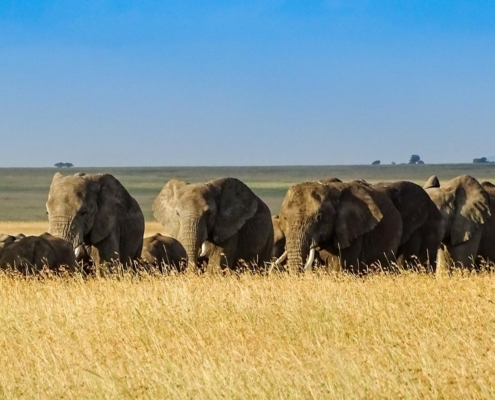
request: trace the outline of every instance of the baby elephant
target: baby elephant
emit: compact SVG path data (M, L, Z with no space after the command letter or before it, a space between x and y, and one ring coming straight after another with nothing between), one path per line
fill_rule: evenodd
M153 265L159 267L161 271L165 265L177 270L182 271L186 265L187 259L187 255L185 250L181 243L172 237L164 236L159 233L155 235L144 239L141 259L149 265Z
M54 272L59 272L63 269L69 272L75 272L77 265L72 247L69 243L62 239L53 236L48 233L45 233L40 236L33 236L23 237L18 240L14 237L6 238L4 247L0 251L0 268L5 269L12 268L27 274L38 272L45 267Z

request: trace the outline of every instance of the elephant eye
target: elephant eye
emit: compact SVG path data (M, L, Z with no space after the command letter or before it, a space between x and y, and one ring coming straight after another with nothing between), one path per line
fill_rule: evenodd
M83 210L80 210L79 214L81 215L79 216L83 216L87 215L88 212L87 209L82 209Z
M315 221L320 221L322 217L322 214L320 213L318 213L315 218L317 220Z

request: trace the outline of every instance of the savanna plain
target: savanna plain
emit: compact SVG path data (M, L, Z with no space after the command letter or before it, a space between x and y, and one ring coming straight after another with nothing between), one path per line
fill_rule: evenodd
M127 274L102 278L48 277L24 278L0 272L0 398L407 398L493 398L495 394L495 279L490 272L428 275L409 273L394 275L379 274L361 278L315 271L302 274L288 274L273 270L269 275L233 274ZM163 185L173 177L196 183L223 176L234 176L244 181L277 213L286 190L292 183L323 178L365 179L371 182L399 180L409 180L422 184L434 173L443 181L467 173L482 181L495 181L495 165L396 165L392 166L359 166L207 168L121 168L83 169L87 172L105 172L115 175L139 202L147 221L146 236L160 231L160 225L153 221L151 204ZM45 203L54 169L0 169L0 233L40 234L47 229ZM63 173L75 173L80 169L72 169Z

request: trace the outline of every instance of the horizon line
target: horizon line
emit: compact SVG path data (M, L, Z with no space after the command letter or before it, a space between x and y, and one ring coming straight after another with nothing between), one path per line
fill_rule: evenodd
M248 168L299 167L362 167L364 166L376 168L385 167L411 166L422 167L430 165L488 165L492 164L495 165L495 162L478 163L460 162L455 163L436 163L414 164L405 163L387 164L380 164L376 165L368 164L290 164L268 165L184 165L140 166L87 166L57 167L53 166L33 167L18 167L0 166L0 170L11 169L43 169L66 170L72 170L80 168L89 168L93 169L102 168L118 168L122 169L141 168Z

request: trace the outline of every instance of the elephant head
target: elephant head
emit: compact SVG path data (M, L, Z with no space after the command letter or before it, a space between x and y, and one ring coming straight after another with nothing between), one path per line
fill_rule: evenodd
M111 175L105 174L88 175L81 173L70 176L65 176L60 173L56 173L52 180L46 205L49 222L49 233L70 242L77 253L83 244L93 245L102 241L119 228L117 215L121 214L125 215L129 208L129 203L132 199L117 179Z
M487 221L491 214L490 209L490 200L488 194L475 178L467 175L463 175L441 185L437 177L435 176L430 177L424 186L424 188L441 213L445 226L444 242L454 246L459 245L470 240L481 228Z
M198 262L199 249L204 256L210 244L220 245L235 235L256 212L258 207L258 197L242 182L234 178L223 178L204 183L190 184L180 180L172 180L167 183L157 197L153 205L154 214L158 221L164 226L166 235L175 238L181 242L186 250L189 263L194 263Z
M282 205L280 215L280 227L286 237L286 246L288 257L289 269L297 269L306 261L305 268L313 263L315 252L318 248L333 248L338 254L339 250L348 248L352 242L364 234L374 229L381 220L383 215L373 197L372 188L359 182L343 183L333 179L331 180L296 184L289 188Z

